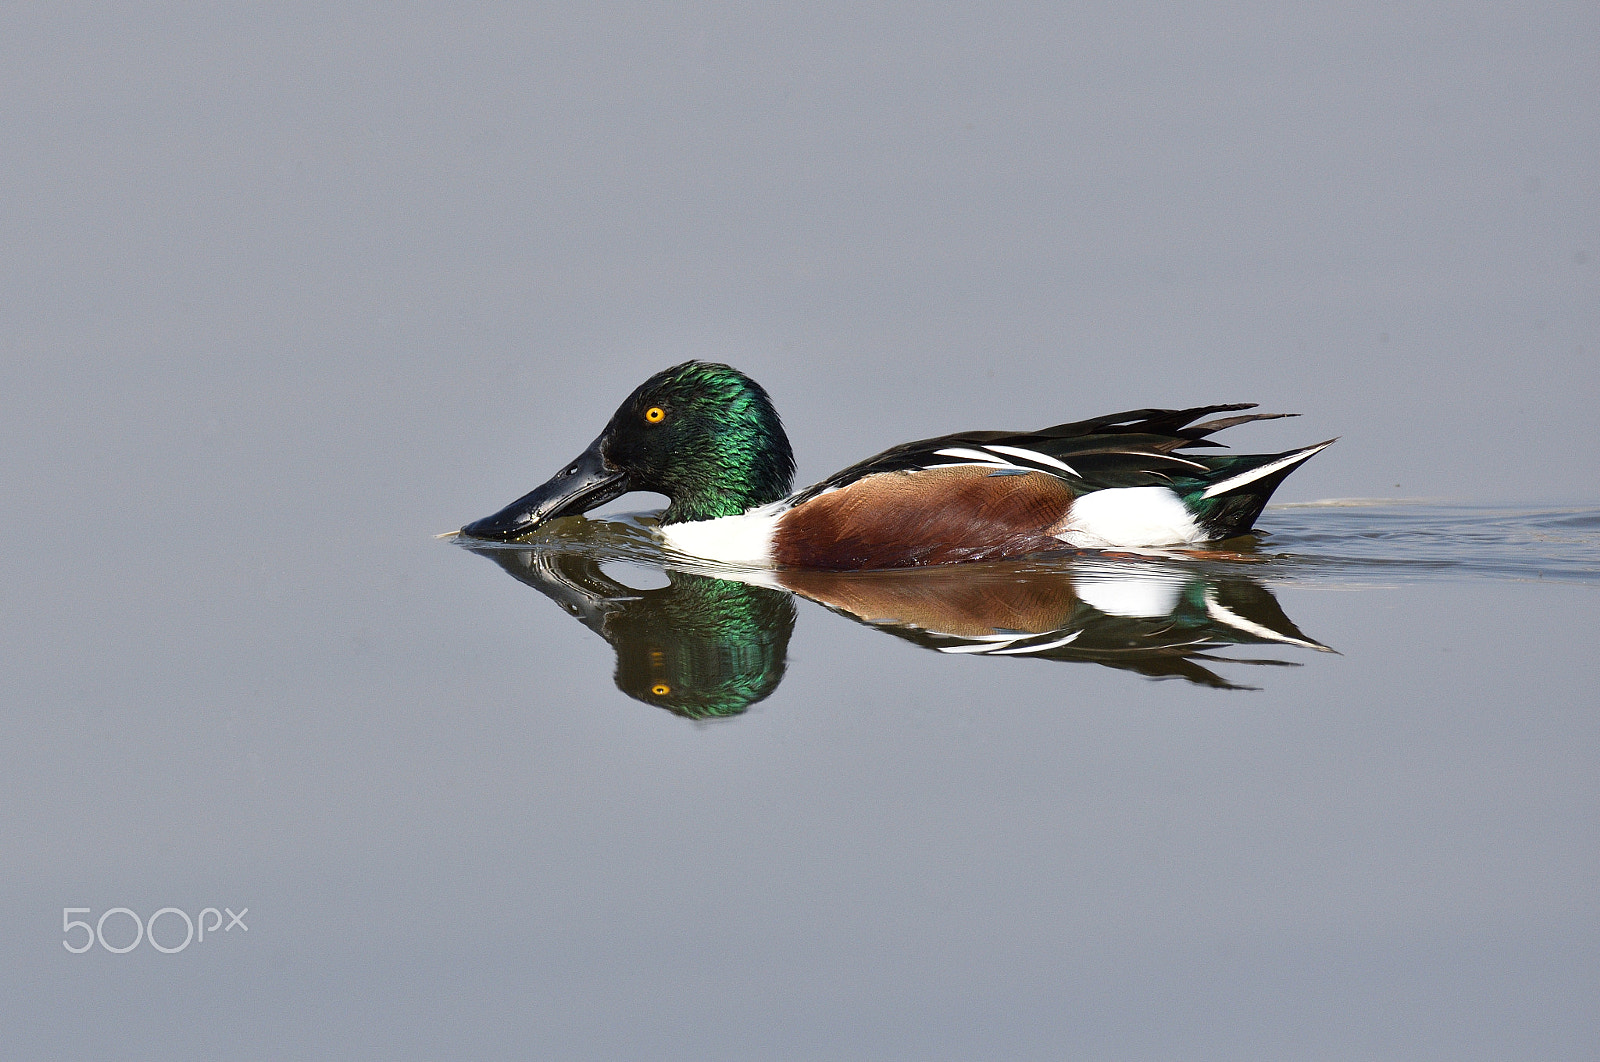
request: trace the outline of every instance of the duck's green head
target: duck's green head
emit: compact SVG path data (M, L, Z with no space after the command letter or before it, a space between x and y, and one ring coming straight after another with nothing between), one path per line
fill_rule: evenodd
M659 372L639 386L622 404L599 437L580 455L540 487L499 512L462 527L463 535L507 541L526 535L547 520L588 511L631 490L650 491L666 495L671 503L662 517L663 524L735 515L788 494L794 470L792 450L770 398L758 384L728 365L690 361Z

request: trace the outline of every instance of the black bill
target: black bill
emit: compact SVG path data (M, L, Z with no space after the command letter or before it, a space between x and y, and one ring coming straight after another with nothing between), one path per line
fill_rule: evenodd
M496 513L467 524L459 532L468 537L501 541L513 540L534 530L543 522L560 517L586 512L631 490L626 474L609 466L603 456L600 439L596 439L586 450L543 485Z

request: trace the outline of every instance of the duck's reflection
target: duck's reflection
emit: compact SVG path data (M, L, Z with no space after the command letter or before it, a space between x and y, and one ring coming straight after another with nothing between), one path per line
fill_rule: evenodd
M615 685L629 696L696 720L735 715L772 693L782 678L795 616L792 595L798 594L851 619L941 653L1091 662L1156 678L1179 678L1214 688L1247 689L1219 675L1214 665L1291 665L1283 659L1219 657L1213 651L1234 645L1273 645L1332 651L1300 632L1265 586L1241 574L1179 563L1073 558L1041 564L966 565L867 573L783 571L723 576L664 569L667 586L636 590L605 574L595 552L542 545L536 548L474 547L520 581L539 590L612 645L617 655Z
M769 695L781 680L796 613L790 593L736 581L667 570L668 586L638 591L607 576L594 556L572 552L492 548L472 550L495 561L515 578L539 590L612 645L618 657L614 681L625 694L689 718L706 719L737 714Z
M780 572L786 587L853 619L939 652L1093 662L1158 678L1175 677L1218 688L1240 688L1202 663L1285 665L1288 661L1213 657L1208 651L1240 644L1279 644L1332 652L1303 634L1287 617L1270 592L1254 580L1235 574L1220 575L1171 564L1085 559L1038 565L963 566L840 576L830 573Z

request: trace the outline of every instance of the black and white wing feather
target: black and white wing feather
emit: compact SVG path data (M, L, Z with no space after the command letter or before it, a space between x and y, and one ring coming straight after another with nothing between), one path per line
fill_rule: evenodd
M902 444L842 470L796 496L795 504L877 473L926 469L952 465L993 464L997 475L1039 471L1062 479L1080 493L1114 487L1170 486L1176 481L1202 481L1213 472L1214 465L1175 452L1189 448L1222 446L1208 436L1226 428L1253 421L1280 418L1296 414L1247 414L1194 423L1208 415L1254 408L1252 403L1202 406L1185 409L1140 409L1062 424L1031 432L981 431L959 433Z

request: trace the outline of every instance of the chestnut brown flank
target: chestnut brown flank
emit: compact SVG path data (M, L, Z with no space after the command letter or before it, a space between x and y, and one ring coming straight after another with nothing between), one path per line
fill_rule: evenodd
M1035 552L1066 548L1048 532L1065 514L1074 498L1071 489L1059 479L1040 473L997 476L979 465L875 474L804 503L780 517L774 541L774 561L782 567L836 570L866 570L1016 557Z

